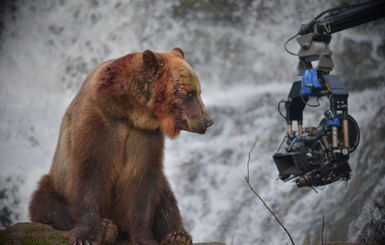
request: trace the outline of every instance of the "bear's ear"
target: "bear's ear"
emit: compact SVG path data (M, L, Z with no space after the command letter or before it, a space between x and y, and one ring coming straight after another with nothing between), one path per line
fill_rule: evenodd
M171 52L175 54L181 58L184 59L184 51L180 48L176 47L172 49Z
M150 50L145 50L143 53L143 62L145 67L148 68L153 68L157 69L159 65L159 61L155 53Z

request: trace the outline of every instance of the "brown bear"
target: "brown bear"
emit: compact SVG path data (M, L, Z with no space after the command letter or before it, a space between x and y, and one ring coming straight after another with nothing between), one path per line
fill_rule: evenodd
M49 224L54 228L62 230L69 230L69 244L100 244L107 241L114 242L117 231L131 240L132 244L154 245L159 244L173 244L188 245L193 243L190 235L185 231L176 200L163 170L164 135L174 139L183 130L203 134L213 123L205 108L200 96L201 89L199 80L195 72L185 60L183 51L177 47L166 53L159 53L148 50L131 54L103 63L95 68L88 76L67 110L62 121L59 139L50 172L41 179L37 189L33 194L29 208L31 221Z

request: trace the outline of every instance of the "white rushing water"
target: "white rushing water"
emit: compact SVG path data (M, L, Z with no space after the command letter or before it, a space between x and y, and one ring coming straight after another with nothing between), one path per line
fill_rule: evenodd
M385 83L350 92L350 114L354 116L361 128L361 143L358 150L351 155L352 179L348 182L338 182L323 188L317 193L310 189L292 188L293 184L276 181L278 174L272 158L285 133L285 123L276 110L278 101L287 95L296 75L297 58L283 51L283 42L297 32L300 25L336 3L332 1L268 1L264 0L244 1L191 1L185 0L145 1L81 1L71 0L49 1L43 0L27 1L19 0L12 5L4 4L9 11L3 11L0 54L0 185L7 198L0 198L0 209L9 208L13 223L28 220L27 209L30 196L41 176L49 170L57 140L62 116L90 69L102 61L149 48L156 51L167 51L174 47L181 47L202 81L204 101L215 122L205 135L183 133L175 141L167 141L165 165L187 227L196 241L218 240L230 244L234 236L233 244L285 244L290 242L282 229L248 188L245 181L249 151L257 139L257 144L250 158L250 178L252 185L281 219L297 243L319 239L323 215L325 218L325 234L332 240L355 240L357 235L353 227L365 224L365 209L385 185L384 134ZM341 72L343 80L369 79L383 75L385 50L384 29L369 25L369 29L355 28L333 36L332 47L335 54L347 59L336 60L337 68L334 73ZM305 125L317 125L324 109L306 109ZM290 50L298 50L294 42L289 45ZM320 108L329 106L323 101ZM350 42L356 45L346 46Z

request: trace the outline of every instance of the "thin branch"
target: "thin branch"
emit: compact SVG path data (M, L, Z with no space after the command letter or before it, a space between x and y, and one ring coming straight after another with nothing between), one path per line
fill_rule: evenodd
M235 227L233 231L231 243L231 245L233 245L235 235L237 228L237 218L236 220Z
M247 172L246 181L250 189L258 198L263 204L265 207L273 216L278 223L284 230L288 236L292 244L292 245L296 245L295 244L289 232L276 215L269 207L261 197L255 190L252 186L250 182L250 169L249 165L250 165L251 154L255 147L258 141L257 139L249 152L248 157L247 168Z
M325 245L324 240L324 225L325 225L324 221L325 215L323 215L322 224L321 239L322 245Z

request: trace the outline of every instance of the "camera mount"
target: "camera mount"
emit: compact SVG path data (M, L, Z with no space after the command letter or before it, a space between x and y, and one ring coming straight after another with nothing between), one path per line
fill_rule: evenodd
M330 74L334 66L332 55L329 45L331 40L331 34L385 16L385 1L380 0L360 4L342 6L325 11L307 24L303 25L297 34L288 41L298 36L297 40L300 46L298 54L299 59L298 68L298 73L301 77L301 81L294 81L287 99L281 101L278 106L280 114L285 118L287 125L286 135L277 153L272 156L279 172L279 178L284 181L294 180L297 187L309 187L326 185L339 180L349 180L351 169L348 162L350 153L357 148L360 138L360 133L358 125L352 116L348 115L348 98L349 94L339 76ZM327 97L330 105L329 109L325 111L324 116L317 127L303 127L303 112L306 105L311 106L307 103L310 97L320 98ZM281 114L280 103L285 104L286 115ZM286 148L281 152L281 146L286 141ZM293 130L293 122L297 122L297 130ZM317 20L326 13L330 14L324 18ZM314 69L313 63L317 63Z

